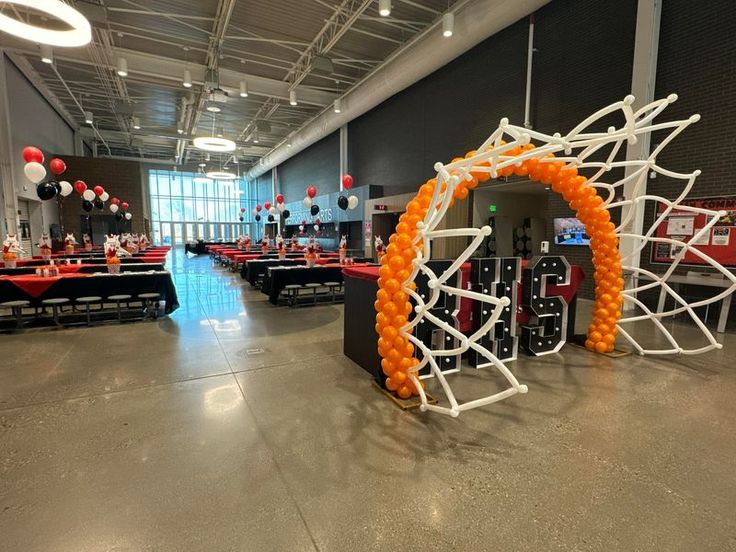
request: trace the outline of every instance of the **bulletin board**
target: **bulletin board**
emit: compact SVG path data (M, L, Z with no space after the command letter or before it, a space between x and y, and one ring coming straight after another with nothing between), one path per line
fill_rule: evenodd
M728 212L725 216L718 220L708 233L692 244L725 267L736 267L736 196L726 197L693 198L682 201L681 205ZM658 226L655 231L655 236L676 239L687 242L701 229L706 225L706 215L674 209ZM652 243L651 259L653 263L671 263L681 248L670 243ZM688 252L680 263L694 265L706 265L707 263L695 254ZM667 206L658 202L655 219L665 211Z

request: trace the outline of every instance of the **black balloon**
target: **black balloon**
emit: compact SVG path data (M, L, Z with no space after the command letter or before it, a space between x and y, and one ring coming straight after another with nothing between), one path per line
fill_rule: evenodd
M244 221L244 217L242 216L240 216L239 219L240 222L243 222Z
M338 197L337 203L339 208L343 210L347 210L348 206L348 199L346 196L342 195Z
M310 209L310 212L312 216L314 216L318 214L320 210L319 206L315 204L313 204Z
M255 218L256 222L260 222L261 218L260 214L256 214L254 218Z
M92 202L87 200L83 200L82 203L82 207L84 211L89 212L93 209L94 206Z
M118 221L122 221L124 217L124 216L122 212L118 211L115 215L115 219Z
M267 218L268 222L274 222L274 216L271 214L269 214Z
M282 212L282 216L284 219L288 219L290 216L290 211L287 209L286 209Z
M94 206L98 209L101 210L105 209L104 208L104 202L98 197L96 197L93 201Z
M42 200L47 200L51 199L56 196L57 192L56 188L52 182L45 182L37 184L37 193L38 197Z
M54 186L57 192L57 194L60 194L61 192L61 184L57 181L51 181L50 183Z

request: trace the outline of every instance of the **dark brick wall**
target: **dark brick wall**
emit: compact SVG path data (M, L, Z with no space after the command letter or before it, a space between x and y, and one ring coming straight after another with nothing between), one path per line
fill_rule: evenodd
M340 146L339 131L336 131L278 166L278 181L279 191L284 195L287 202L298 201L304 197L306 188L311 185L316 186L320 195L338 191L340 186L339 162Z
M685 0L668 0L663 3L656 87L656 98L677 92L679 99L664 112L662 120L684 119L697 112L702 118L678 136L658 157L658 164L668 169L689 173L696 169L703 171L691 193L691 197L703 197L725 195L736 195L734 151L736 147L736 47L733 34L736 29L736 7L732 0L714 0L698 3L697 7ZM670 198L675 197L683 185L677 181L660 176L649 180L648 192ZM648 247L642 255L641 263L643 267L651 267L649 261L651 252ZM651 205L645 216L645 225L650 225L654 217L654 209ZM657 144L663 136L653 136L652 145ZM656 270L662 270L665 265L654 265ZM683 267L678 270L683 273L692 268Z
M134 216L129 224L132 232L144 232L144 217L143 196L145 188L142 181L140 166L139 162L99 158L85 157L63 156L67 166L67 171L63 174L64 179L72 183L76 180L83 180L90 189L99 184L109 193L111 198L116 197L129 204L129 212ZM82 199L76 192L72 192L68 197L64 198L62 206L62 219L65 232L73 232L77 240L81 243L82 231L80 215L87 214L81 209ZM89 214L93 217L111 216L107 202L104 212L95 209Z
M535 129L545 133L568 132L584 118L597 110L623 98L630 93L637 6L636 0L617 0L613 2L591 2L583 0L566 0L552 2L540 10L536 17L534 66L532 96L532 122ZM592 297L594 286L590 248L579 246L556 246L552 244L549 253L563 255L572 263L582 266L586 276L581 289L582 297ZM575 216L561 196L550 192L548 204L548 236L553 236L553 218ZM601 131L614 124L620 126L623 118L611 118L600 122L590 130Z

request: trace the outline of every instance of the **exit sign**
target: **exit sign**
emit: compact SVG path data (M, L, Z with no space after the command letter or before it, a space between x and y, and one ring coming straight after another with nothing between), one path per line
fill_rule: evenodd
M388 206L384 204L376 204L374 207L375 210L382 211L386 211L388 210Z
M494 213L497 211L497 208L495 204L490 204L488 208L489 212Z

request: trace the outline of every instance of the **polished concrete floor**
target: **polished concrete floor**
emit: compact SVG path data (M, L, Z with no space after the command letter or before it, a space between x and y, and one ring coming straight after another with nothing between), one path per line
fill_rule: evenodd
M366 374L341 354L343 307L275 308L235 276L211 265L208 259L175 256L173 266L182 307L169 318L153 322L0 336L0 550L18 552L450 550L549 551L736 551L736 337L727 334L725 349L697 357L611 359L568 346L559 354L509 364L530 393L450 419L441 415L399 410L374 388ZM486 370L452 377L459 395L471 397L500 380Z

